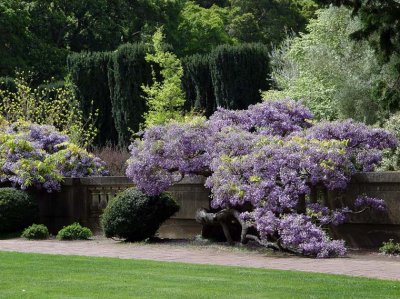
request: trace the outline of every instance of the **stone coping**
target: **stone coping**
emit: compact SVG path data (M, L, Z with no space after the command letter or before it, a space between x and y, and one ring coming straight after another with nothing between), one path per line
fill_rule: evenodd
M355 174L352 178L352 182L363 183L400 183L400 171L388 171L384 172L368 172L360 173L362 172Z
M64 178L62 184L63 186L82 185L89 185L93 186L100 185L104 186L105 185L133 185L133 183L128 177L122 176L106 176L102 177L95 177L73 178ZM205 177L201 176L193 176L189 177L186 177L177 184L182 185L186 185L199 184L204 185L205 181Z

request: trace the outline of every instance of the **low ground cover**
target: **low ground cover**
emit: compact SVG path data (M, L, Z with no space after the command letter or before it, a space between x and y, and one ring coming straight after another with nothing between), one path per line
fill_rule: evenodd
M365 298L398 298L400 293L400 282L322 274L230 267L145 261L104 258L80 257L0 252L0 259L0 298L142 298Z

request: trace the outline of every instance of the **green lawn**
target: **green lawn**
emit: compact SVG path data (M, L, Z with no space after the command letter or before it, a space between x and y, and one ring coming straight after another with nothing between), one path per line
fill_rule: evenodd
M105 258L82 257L30 254L0 252L0 298L160 298L364 298L400 298L400 283L398 282L330 275L233 267L214 266Z

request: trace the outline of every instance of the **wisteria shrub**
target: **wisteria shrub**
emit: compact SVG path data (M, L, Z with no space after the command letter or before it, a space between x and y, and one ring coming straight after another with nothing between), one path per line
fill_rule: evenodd
M161 126L154 126L146 129L143 138L134 142L130 147L131 157L128 161L127 174L141 190L150 195L158 195L187 175L207 175L206 186L211 189L212 197L211 206L216 209L234 209L240 212L239 219L244 226L256 227L260 243L272 244L276 247L306 255L321 257L340 256L346 252L344 242L330 239L324 228L330 224L337 225L345 220L346 214L369 208L384 208L384 202L377 199L366 197L357 199L352 207L344 207L334 210L328 208L324 202L310 202L309 195L313 186L322 186L329 190L345 189L355 171L371 171L381 162L383 149L397 147L397 139L385 130L373 128L351 121L313 124L311 112L300 103L288 99L279 101L271 101L251 106L246 110L235 111L220 109L208 120L200 120L189 123L172 123Z
M102 161L70 142L69 137L57 131L54 127L46 125L39 125L21 121L9 124L4 124L0 128L0 182L7 182L22 189L33 188L40 189L44 189L50 192L59 190L61 181L63 177L78 177L106 175L105 165Z

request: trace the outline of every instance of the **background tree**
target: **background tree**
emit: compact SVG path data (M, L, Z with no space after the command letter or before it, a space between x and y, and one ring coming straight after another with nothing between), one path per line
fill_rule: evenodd
M289 38L281 48L274 51L272 55L273 77L280 91L271 91L264 93L264 98L280 98L284 96L299 99L303 99L316 115L320 119L352 118L372 124L390 112L387 106L385 96L376 92L377 87L393 85L397 78L393 71L394 63L381 64L374 50L367 41L355 41L350 39L350 35L363 27L359 17L352 17L350 11L345 8L330 7L332 8L317 11L318 18L311 21L307 27L308 33L302 34L298 37Z
M368 40L373 48L378 50L380 60L388 64L386 71L387 76L386 80L382 80L375 86L375 96L381 98L388 114L398 111L400 104L400 2L397 0L379 1L355 0L320 0L316 2L327 4L332 4L338 6L345 6L352 9L352 15L358 17L362 25L359 29L352 33L351 36L354 40Z
M340 7L342 5L352 9L352 14L358 16L362 24L361 28L353 33L352 37L356 39L369 39L373 45L378 46L385 58L388 58L391 54L400 55L400 2L396 0L379 1L375 0L372 1L368 0L316 0L323 4L333 4ZM378 39L376 39L376 35L378 35Z
M163 124L171 120L180 121L183 116L183 106L185 102L185 97L182 87L183 67L176 55L166 50L162 28L159 28L155 33L153 37L153 52L146 55L146 61L157 64L160 68L161 82L157 79L155 71L153 69L153 81L152 85L143 85L142 88L146 95L145 97L148 109L144 116L145 120L145 125L148 126L159 124Z
M181 41L179 45L174 45L175 48L179 49L178 53L181 55L197 53L206 53L217 46L223 44L231 44L235 43L235 39L230 36L226 30L229 22L229 12L227 8L222 8L216 5L213 5L208 9L201 7L193 2L188 1L185 5L180 13L177 35Z
M298 0L294 1L282 0L231 0L229 1L232 18L229 28L230 35L243 42L261 42L268 45L280 43L285 37L288 31L298 32L303 30L307 22L307 18L313 16L313 14L318 7L312 0Z

